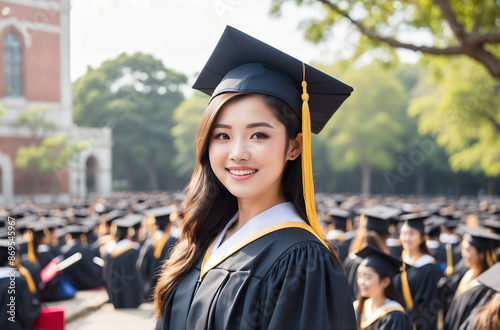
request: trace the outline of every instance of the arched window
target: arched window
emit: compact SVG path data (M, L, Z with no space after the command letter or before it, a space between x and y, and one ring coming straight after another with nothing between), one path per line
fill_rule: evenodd
M15 34L11 32L6 35L3 43L4 51L4 74L5 72L4 83L6 96L23 96L22 87L22 44L20 38Z

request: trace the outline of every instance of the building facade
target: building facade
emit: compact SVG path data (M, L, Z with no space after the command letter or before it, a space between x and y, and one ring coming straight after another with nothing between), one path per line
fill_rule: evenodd
M70 0L0 0L0 103L4 110L0 117L0 205L32 198L41 203L60 201L68 201L72 198L82 198L92 193L104 196L111 192L111 130L107 128L83 128L75 126L72 119L72 99L70 75ZM15 165L17 154L20 147L38 146L45 137L64 134L71 141L88 141L88 148L73 157L68 165L53 169L49 173L41 174L32 169L21 169ZM50 129L34 128L20 122L22 112L39 107L44 109L42 122L53 124Z

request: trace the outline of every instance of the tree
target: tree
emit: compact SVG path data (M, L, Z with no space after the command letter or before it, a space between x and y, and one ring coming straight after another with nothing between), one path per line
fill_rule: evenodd
M195 145L194 145L200 120L207 106L209 98L208 96L200 92L196 92L193 97L182 102L174 112L174 120L176 124L173 128L172 133L174 137L174 143L176 150L176 155L174 161L174 165L179 175L188 179L194 169L195 163L194 151Z
M152 56L139 53L128 55L123 53L115 59L105 62L97 69L89 68L86 74L78 79L73 85L74 105L74 121L81 126L102 127L107 126L113 129L113 173L115 177L127 177L130 189L143 189L148 188L153 190L169 188L169 182L174 171L170 160L175 156L171 130L174 124L172 116L174 110L185 98L180 88L187 82L186 76L166 68L162 62Z
M273 0L272 14L280 14L284 3L292 1L298 5L321 6L322 17L310 19L302 24L306 38L314 42L318 42L329 39L333 35L332 28L342 20L347 20L358 32L358 38L354 58L358 58L367 51L375 49L380 49L394 57L394 48L405 49L432 55L443 55L447 56L464 55L482 64L493 78L500 79L500 1L429 0L402 1L396 0L347 0L343 1L329 0ZM409 33L423 33L431 36L431 46L422 45L418 40L411 42L402 41L401 35Z
M18 125L27 127L29 129L31 137L34 138L37 145L40 143L43 136L56 129L56 124L53 122L46 119L46 116L48 109L46 106L36 105L32 105L26 110L21 113L18 119Z
M408 109L409 114L419 118L419 133L436 135L438 144L444 147L450 156L449 161L452 170L459 171L479 170L485 173L490 178L498 177L500 173L500 114L498 110L500 106L500 83L492 78L485 69L469 59L463 58L457 58L450 62L439 59L431 61L433 71L429 83L433 91L413 100Z
M401 140L403 129L399 118L405 116L406 104L406 96L402 84L394 77L386 73L375 64L356 70L350 70L342 74L343 80L356 87L352 95L334 116L330 124L325 127L325 131L318 138L323 139L328 148L328 158L333 170L346 171L359 166L362 173L361 193L370 193L371 172L373 168L388 170L396 165L396 153L402 151L403 147Z

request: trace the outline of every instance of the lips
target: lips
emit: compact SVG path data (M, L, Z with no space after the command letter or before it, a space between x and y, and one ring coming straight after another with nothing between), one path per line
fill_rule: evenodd
M235 180L239 181L248 179L252 177L259 171L256 169L251 168L247 167L229 167L231 168L227 168L227 170L230 176Z
M258 171L256 170L237 170L229 169L229 172L234 175L241 176L252 174Z

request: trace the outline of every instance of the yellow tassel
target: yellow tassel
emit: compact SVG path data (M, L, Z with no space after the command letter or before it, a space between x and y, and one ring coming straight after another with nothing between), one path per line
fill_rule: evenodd
M87 236L87 235L82 233L80 236L80 241L81 241L83 245L87 246L88 245Z
M403 264L403 268L401 276L402 287L403 295L407 308L408 309L413 309L414 307L413 301L408 281L405 264Z
M35 293L36 291L36 287L33 280L31 275L27 269L20 265L19 264L18 269L19 273L24 277L27 283L29 291L32 293Z
M446 249L447 263L447 267L445 271L445 275L449 275L453 274L453 260L452 247L450 243L446 244Z
M38 259L37 261L36 255L34 249L34 242L33 244L34 239L34 235L32 231L30 230L28 230L24 235L25 240L28 242L28 253L27 251L29 261L35 264L38 264Z
M149 237L153 237L155 232L155 218L152 214L151 216L149 216L148 220L149 234L148 232Z
M491 255L493 263L494 265L498 260L496 253L494 249L491 250Z
M494 264L492 258L491 250L486 250L486 260L488 267L490 267Z
M350 218L347 218L346 223L346 232L351 232L352 230L352 222Z
M303 192L308 220L315 233L325 242L325 238L316 212L314 197L314 189L311 154L311 132L310 113L308 103L309 96L307 92L307 83L305 80L305 66L303 62L303 78L302 85L303 89L302 100L303 101L302 108L302 135L303 139L302 154L302 170Z
M170 233L168 232L164 232L161 237L159 241L157 243L155 247L154 254L155 259L159 259L163 250L163 248L167 241L170 236Z

